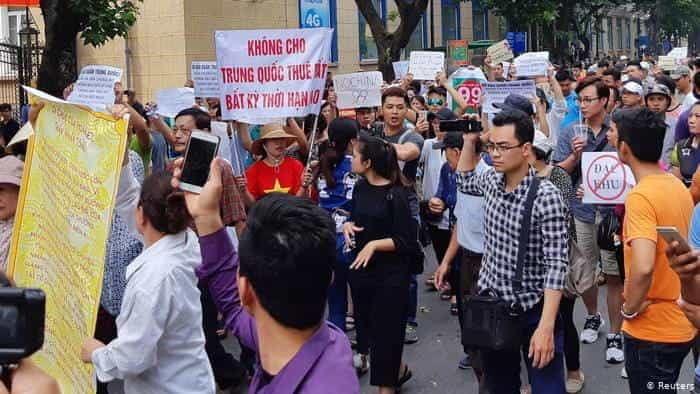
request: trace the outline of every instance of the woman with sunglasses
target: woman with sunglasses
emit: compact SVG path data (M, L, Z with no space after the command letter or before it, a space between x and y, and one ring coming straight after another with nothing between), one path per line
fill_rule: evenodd
M408 251L411 239L415 237L413 220L409 208L407 184L399 168L395 149L392 145L378 138L362 134L353 149L352 171L364 178L356 183L352 197L353 206L350 218L343 226L345 243L358 254L350 266L349 278L352 292L358 344L357 349L359 358L366 365L368 352L371 360L370 384L377 387L380 394L395 393L412 375L411 371L402 361L402 355L408 309L409 287L411 271L407 260L403 257Z

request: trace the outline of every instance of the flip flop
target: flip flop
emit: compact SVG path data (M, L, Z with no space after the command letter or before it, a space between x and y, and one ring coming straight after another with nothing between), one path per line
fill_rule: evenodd
M412 373L407 364L404 364L404 371L401 377L397 382L395 389L398 392L405 383L412 378Z

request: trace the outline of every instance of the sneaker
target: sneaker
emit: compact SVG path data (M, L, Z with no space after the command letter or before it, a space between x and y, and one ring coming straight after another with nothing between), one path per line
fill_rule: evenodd
M623 348L622 337L619 333L617 334L608 334L606 340L607 345L606 356L606 361L611 364L618 364L624 362L624 355Z
M599 312L596 315L587 317L580 338L583 343L590 344L595 342L598 338L600 329L605 324Z
M462 359L461 359L458 365L458 368L464 370L468 369L472 367L471 362L469 355L467 355Z
M621 378L626 379L628 379L628 376L626 371L626 367L623 367L621 371Z
M356 353L353 357L353 365L357 372L358 376L361 376L368 372L369 368L369 356L364 354Z
M573 378L567 377L565 387L566 385L566 392L569 394L573 394L578 393L582 390L584 385L585 379L583 372L579 371L579 378Z
M418 342L418 338L417 331L416 327L415 327L411 325L407 325L405 331L405 336L404 343L407 344L413 344L417 342Z

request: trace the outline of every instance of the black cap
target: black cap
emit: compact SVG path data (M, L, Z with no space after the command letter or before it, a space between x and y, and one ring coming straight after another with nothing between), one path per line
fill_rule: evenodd
M427 119L430 123L436 116L439 120L455 120L458 118L457 117L452 111L447 108L442 108L436 113L429 112L427 115Z
M457 132L448 132L445 136L442 141L439 141L433 144L433 149L440 149L453 148L462 149L463 145L463 133Z
M526 113L529 116L533 116L534 112L532 104L526 97L516 94L509 94L503 103L494 103L493 106L499 109L516 109Z

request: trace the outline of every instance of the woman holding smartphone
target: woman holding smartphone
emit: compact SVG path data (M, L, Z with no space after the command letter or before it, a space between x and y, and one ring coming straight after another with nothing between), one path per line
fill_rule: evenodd
M371 361L370 382L373 386L378 386L380 394L395 393L412 375L411 371L402 361L402 354L407 314L410 276L410 267L403 255L408 250L409 240L417 235L411 231L414 227L410 212L405 180L398 165L396 152L392 145L380 139L362 134L353 149L352 171L364 178L356 183L352 197L353 207L350 218L343 226L345 241L358 254L350 266L349 280L352 292L358 344L357 349L361 359L369 353Z
M90 337L84 342L80 355L84 362L94 364L98 381L124 380L125 393L216 393L214 378L205 349L205 340L202 328L202 310L195 269L201 262L198 238L188 227L191 220L186 207L183 193L174 189L171 184L172 174L164 172L151 175L145 180L139 194L139 187L130 171L122 171L116 209L127 221L130 231L137 230L144 240L144 250L127 268L126 277L127 282L120 313L117 319L117 338L107 345Z

